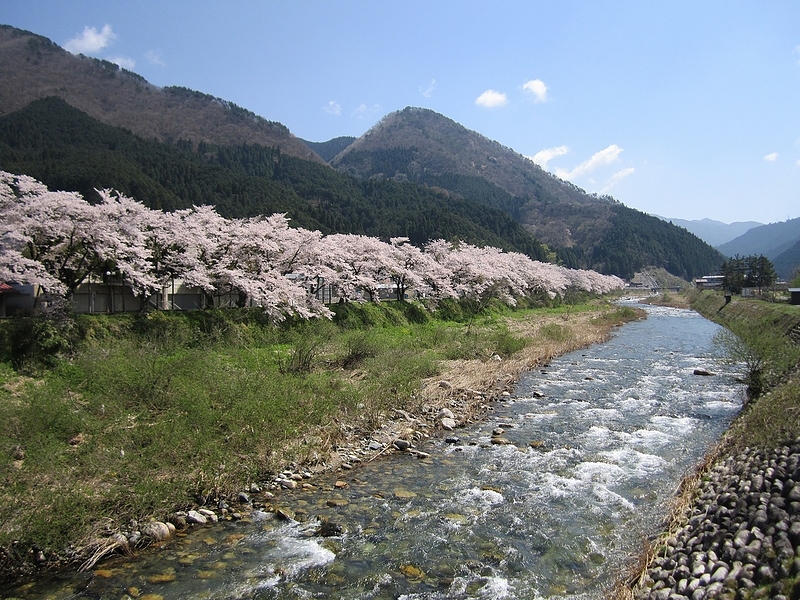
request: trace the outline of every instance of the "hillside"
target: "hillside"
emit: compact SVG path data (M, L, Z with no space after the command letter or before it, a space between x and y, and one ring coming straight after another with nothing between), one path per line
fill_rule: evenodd
M663 217L654 215L677 226L682 227L686 229L707 243L712 246L717 247L730 241L745 233L752 228L762 226L763 223L753 221L741 222L734 222L729 224L707 218L699 220L689 220Z
M754 228L718 248L725 256L743 255L763 255L774 261L784 253L800 242L800 217L781 222L769 224ZM792 253L790 252L781 260L791 262ZM800 263L795 263L795 267Z
M351 136L342 136L323 142L315 142L302 140L306 145L325 161L329 162L357 139Z
M777 256L772 260L776 271L783 279L790 281L800 274L800 238L795 244Z
M157 88L141 77L110 62L71 54L47 38L5 25L0 25L0 115L10 114L26 106L32 101L50 96L57 96L101 122L126 129L143 138L171 142L185 140L223 145L258 144L277 147L287 154L321 162L320 158L282 124L269 121L227 101L184 88L176 87Z
M213 205L225 217L241 217L280 212L290 216L293 225L328 232L354 233L379 237L408 237L417 245L432 239L458 239L524 253L535 259L546 260L546 252L538 242L504 211L407 183L359 180L339 173L322 164L283 154L277 149L258 145L222 146L201 143L195 148L190 143L170 144L139 138L126 130L102 124L56 97L36 101L16 113L0 118L0 170L28 174L56 190L78 191L91 200L95 189L114 188L154 208L173 210L201 204Z
M648 266L664 267L673 274L688 279L714 271L722 261L722 256L711 247L686 230L627 207L612 198L589 195L579 188L548 173L522 155L464 127L452 120L431 110L410 107L389 115L333 159L332 164L342 172L358 176L412 182L468 198L503 210L520 222L527 230L556 250L569 266L594 269L630 278L634 272Z

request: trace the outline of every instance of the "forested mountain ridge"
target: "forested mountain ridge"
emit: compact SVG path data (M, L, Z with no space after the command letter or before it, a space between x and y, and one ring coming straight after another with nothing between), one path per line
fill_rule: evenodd
M282 124L270 121L225 100L181 87L156 87L142 77L111 62L71 54L47 38L6 25L0 25L0 115L9 114L21 109L35 100L50 96L57 96L101 122L128 129L140 137L168 142L187 140L223 145L254 144L278 147L285 153L320 162L320 158Z
M408 183L363 180L339 173L326 165L282 153L278 148L256 145L222 146L184 142L169 144L139 138L128 131L101 123L56 97L36 101L19 111L0 118L0 170L30 175L54 189L80 192L91 201L97 189L113 188L153 208L172 210L205 204L212 205L225 217L242 217L285 212L294 225L327 233L352 233L384 238L407 237L418 246L432 239L455 239L520 252L540 261L548 258L544 247L507 213L469 200Z
M302 140L306 145L324 160L329 162L356 140L354 136L342 136L323 142L315 142Z
M408 181L453 193L506 211L539 239L558 251L559 255L569 266L594 269L630 278L636 270L649 266L664 267L675 275L688 279L715 271L722 262L722 254L686 230L627 207L610 197L597 197L545 171L526 157L431 110L409 107L387 116L333 159L332 164L340 171L362 177Z
M722 245L718 249L727 256L742 255L763 255L772 260L779 275L788 280L794 277L794 271L800 264L800 217L780 222L768 224L753 228L736 238Z
M734 239L720 246L719 250L727 256L740 255L762 254L771 259L775 258L800 240L800 217L781 222L762 225L751 229Z

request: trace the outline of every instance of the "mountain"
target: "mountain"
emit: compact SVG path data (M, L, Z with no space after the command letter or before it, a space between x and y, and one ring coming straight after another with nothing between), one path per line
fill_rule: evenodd
M10 114L41 98L57 96L101 122L126 129L143 138L169 142L185 140L223 145L258 144L280 148L282 152L307 159L322 162L320 158L282 124L269 121L228 101L181 87L156 87L141 77L110 62L71 54L47 38L6 25L0 25L0 115Z
M744 256L751 255L764 255L772 260L795 244L800 238L800 217L786 221L764 225L749 230L740 236L726 243L719 246L720 252L727 256L733 256L737 254Z
M222 146L184 142L172 144L141 138L124 129L103 124L56 97L39 100L16 112L0 118L0 169L30 175L56 190L78 191L91 200L95 189L114 188L154 208L173 210L204 204L213 205L225 217L243 217L286 212L293 224L326 233L341 232L383 237L406 237L419 245L431 239L459 239L476 244L486 244L545 260L548 256L541 244L514 219L501 210L408 183L363 180L344 175L326 165L282 153L279 149L260 145Z
M722 263L722 256L709 245L686 230L627 207L610 197L590 195L576 186L551 175L524 156L463 126L444 116L427 109L409 107L385 117L365 134L348 146L332 160L332 165L342 172L360 177L412 182L502 209L517 220L529 231L556 251L568 266L595 269L629 278L644 266L659 266L686 280L712 272Z
M750 229L763 225L763 223L751 221L743 222L735 222L728 224L707 218L699 220L687 220L670 218L654 215L677 226L683 227L712 246L717 247L728 242L745 233Z
M791 281L800 274L800 239L795 244L774 258L772 259L775 269L779 276L787 281Z
M306 145L326 162L330 162L334 157L340 153L356 140L357 138L350 136L342 136L323 142L315 142L302 140Z
M456 239L523 252L536 259L555 258L567 266L593 269L629 278L642 267L662 267L685 280L716 270L723 257L688 231L629 208L610 197L596 197L548 173L523 156L430 110L409 108L387 116L363 136L308 144L292 135L287 128L226 101L184 88L152 86L144 79L109 62L69 54L45 37L0 25L0 168L29 174L53 188L80 191L91 197L95 188L115 188L156 208L172 209L206 202L230 217L285 211L295 224L328 232L348 232L385 237L404 236L419 244L433 238ZM332 169L312 148L331 157Z
M749 230L742 235L722 245L718 249L727 256L735 256L764 255L773 262L779 275L789 280L800 263L800 217L786 221L759 226Z

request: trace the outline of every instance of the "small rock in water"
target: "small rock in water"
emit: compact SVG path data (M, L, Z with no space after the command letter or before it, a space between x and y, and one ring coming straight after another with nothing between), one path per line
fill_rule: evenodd
M411 443L406 440L398 439L393 441L393 446L399 450L406 450L411 447Z
M510 445L512 442L505 438L499 437L492 437L491 442L494 445Z
M402 565L400 568L401 573L410 581L421 581L425 577L425 573L419 568L412 565Z
M695 369L693 372L694 375L701 376L713 376L714 374L704 369Z
M325 537L329 537L338 536L342 535L345 531L344 527L341 524L325 520L327 521L322 522L316 532L318 536Z
M445 438L445 443L452 444L459 444L461 441L459 437L455 436L450 436Z
M414 492L403 488L399 488L394 491L394 496L400 499L411 499L416 497L418 495Z
M441 424L442 428L449 431L455 429L456 425L456 423L454 419L445 417L441 419Z
M285 508L278 508L275 510L275 514L279 519L286 520L291 520L291 521L295 520L295 513L289 509Z

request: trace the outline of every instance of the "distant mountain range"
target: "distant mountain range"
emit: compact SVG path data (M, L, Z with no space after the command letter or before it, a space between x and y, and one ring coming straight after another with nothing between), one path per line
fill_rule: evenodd
M794 276L794 271L800 264L800 217L786 221L764 225L752 228L740 236L724 244L720 245L718 249L727 256L763 255L771 260L780 276L788 280Z
M772 261L780 277L790 280L796 276L795 270L800 266L800 218L769 224L754 222L736 222L729 224L709 219L695 220L669 219L665 217L659 217L678 226L683 227L715 247L727 257L739 256L764 255Z
M338 138L325 142L303 142L280 123L271 122L229 102L184 88L156 88L139 76L107 62L70 54L44 37L0 25L0 169L26 173L57 189L74 189L91 196L95 187L113 187L154 207L170 209L201 203L213 204L228 217L285 211L296 224L329 232L339 231L381 236L409 236L417 244L436 237L489 244L570 265L628 277L645 267L661 267L685 280L716 270L724 257L688 230L629 208L610 197L596 197L548 173L518 153L428 109L408 108L388 115L360 138Z
M712 246L718 247L740 236L752 228L764 225L763 223L752 221L743 222L725 223L707 218L699 220L688 220L658 216L663 220L668 221L678 226L683 227Z

